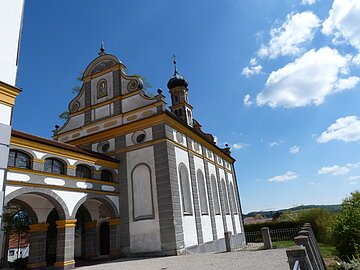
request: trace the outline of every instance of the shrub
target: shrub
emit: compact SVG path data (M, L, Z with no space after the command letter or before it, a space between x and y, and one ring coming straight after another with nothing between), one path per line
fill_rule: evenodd
M254 224L245 224L244 227L245 232L250 232L261 231L261 228L266 227L267 227L271 230L278 229L282 229L291 228L300 227L304 224L296 221L277 221L275 222L256 223Z
M360 192L358 191L351 193L351 196L344 199L342 205L341 210L334 223L332 234L335 242L336 249L338 250L340 259L347 261L355 257L359 258L360 254Z
M340 263L340 270L360 270L360 259L354 259L350 260L350 262L344 262Z
M304 210L300 211L298 218L298 221L302 223L310 223L314 232L316 239L320 242L328 244L333 244L331 235L331 231L332 225L336 216L334 213L330 213L327 209L315 208L314 209Z

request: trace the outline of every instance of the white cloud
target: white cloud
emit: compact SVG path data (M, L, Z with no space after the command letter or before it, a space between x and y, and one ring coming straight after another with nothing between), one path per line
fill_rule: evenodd
M360 78L355 76L351 76L351 77L339 79L336 83L335 88L337 91L341 91L354 88L358 83L360 80Z
M251 58L249 63L251 64L243 69L241 74L246 76L248 78L254 75L260 74L262 70L262 66L261 65L257 65L258 62L256 58Z
M279 28L275 28L271 29L270 33L271 39L267 45L263 44L257 54L261 57L265 57L276 58L279 56L292 55L296 55L302 52L302 48L301 47L304 43L313 39L315 29L319 27L321 21L315 14L310 11L306 11L301 13L292 13L288 14L285 22Z
M323 103L326 96L355 86L358 80L358 77L340 78L342 70L347 68L351 59L347 56L341 56L336 49L332 49L328 47L323 47L316 51L313 49L307 52L293 62L286 65L284 67L272 72L269 76L262 92L257 95L256 101L257 105L261 106L266 104L273 108L280 107L290 108L301 107L313 104L318 105Z
M269 147L272 147L277 146L281 143L274 141L273 142L269 142Z
M343 41L347 42L360 51L360 26L359 22L360 14L360 0L334 0L332 8L329 12L329 17L323 22L322 32L327 35L333 35L333 42L336 43Z
M273 177L268 179L267 181L272 182L283 182L293 180L297 178L298 176L295 172L289 171L288 170L285 174Z
M251 58L250 61L250 65L253 66L257 65L258 62L256 58Z
M214 136L214 142L217 143L218 143L218 137L216 136Z
M347 142L351 142L360 141L360 119L356 116L348 116L346 117L340 118L336 120L336 122L330 125L327 130L323 132L317 140L320 143L325 143L333 140L337 140Z
M300 149L300 147L296 145L295 145L289 149L289 153L294 154L295 154L299 153Z
M359 181L360 180L360 176L351 176L347 179L350 181Z
M318 174L324 174L341 175L349 174L350 170L349 168L345 166L341 166L335 165L336 166L326 167L322 167L318 172Z
M349 173L352 170L360 167L360 162L358 163L349 163L344 166L334 165L335 166L322 167L318 172L318 174L322 174L341 175L345 175Z
M258 66L252 66L243 68L242 73L242 75L244 75L248 78L254 75L260 74L262 70L262 66L260 65L256 65Z
M315 4L317 0L302 0L301 3L301 5L311 5Z
M238 150L243 148L247 146L248 146L248 144L240 143L234 143L233 146L233 148Z
M249 94L248 94L244 96L243 101L244 105L248 107L252 105L253 103L253 101L251 101L251 98Z
M354 56L352 60L352 63L355 65L360 66L360 54L358 54Z

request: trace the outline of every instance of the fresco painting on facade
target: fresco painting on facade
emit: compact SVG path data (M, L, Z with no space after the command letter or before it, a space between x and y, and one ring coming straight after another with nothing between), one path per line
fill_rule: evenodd
M16 205L30 218L23 254L28 254L28 269L40 269L49 266L59 269L70 269L75 267L76 262L103 256L110 258L131 255L180 255L190 250L207 251L222 251L225 247L224 232L229 231L240 236L244 245L242 218L235 175L230 149L217 147L212 135L203 132L200 123L194 118L189 98L188 81L179 72L174 58L174 72L167 84L172 103L168 108L161 88L153 98L143 91L144 84L139 76L127 74L125 65L115 56L107 53L102 45L96 58L86 68L82 78L82 85L78 94L69 104L70 113L66 123L53 131L53 140L11 129L11 113L16 97L20 92L14 85L0 80L0 178L2 189L0 206L9 209ZM1 252L2 263L11 260L11 235L4 235L2 243L5 248Z

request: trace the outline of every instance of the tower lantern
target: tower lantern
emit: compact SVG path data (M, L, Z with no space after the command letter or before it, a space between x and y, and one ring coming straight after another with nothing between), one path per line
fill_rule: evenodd
M188 93L188 82L183 76L178 73L176 63L175 54L173 59L174 69L174 74L172 78L168 82L167 86L171 95L172 106L169 107L172 113L173 113L179 118L190 126L193 127L193 122L192 111L193 107L189 104Z

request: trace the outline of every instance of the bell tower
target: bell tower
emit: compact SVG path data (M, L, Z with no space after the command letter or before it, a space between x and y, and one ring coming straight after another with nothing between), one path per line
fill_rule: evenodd
M190 126L193 127L193 122L192 111L193 107L189 104L188 93L188 82L183 76L178 73L176 63L175 54L173 59L174 67L174 74L172 78L168 82L167 86L171 95L172 106L169 107L172 113L173 113L179 118Z

